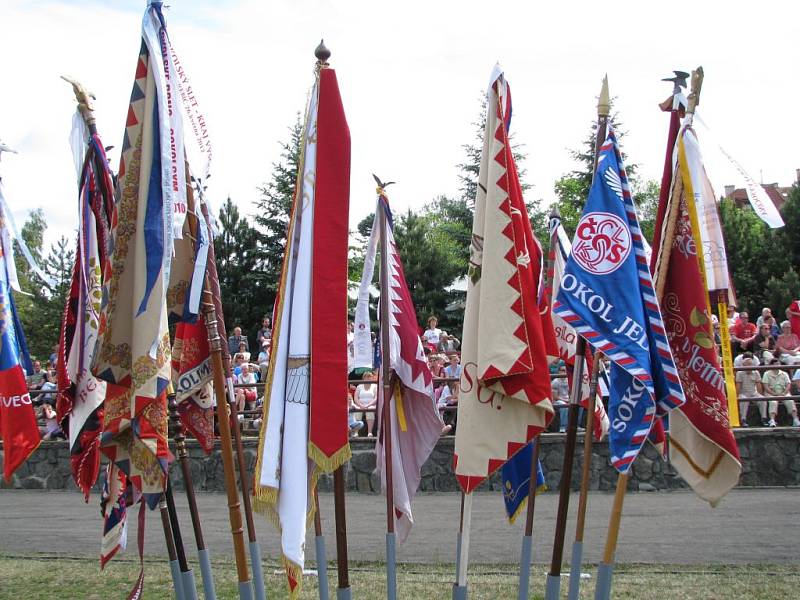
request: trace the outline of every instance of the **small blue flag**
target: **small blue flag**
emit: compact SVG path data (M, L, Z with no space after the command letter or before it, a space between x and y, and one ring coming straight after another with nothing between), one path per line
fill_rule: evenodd
M517 453L502 466L503 494L506 513L510 523L514 523L515 519L524 506L529 494L532 455L534 445L539 440L534 440ZM536 487L536 493L546 490L545 477L541 462L537 460Z

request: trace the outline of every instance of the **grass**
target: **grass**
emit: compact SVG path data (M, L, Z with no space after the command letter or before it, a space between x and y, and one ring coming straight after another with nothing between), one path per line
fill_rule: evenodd
M721 600L745 598L751 600L772 600L798 597L800 585L800 567L795 565L691 566L630 564L617 566L614 580L613 599L678 598L684 600ZM40 556L18 557L0 556L0 600L13 599L40 600L52 598L98 600L125 599L138 573L138 562L116 559L101 573L95 560ZM398 570L398 599L440 600L449 598L454 569L452 565L400 564ZM469 573L470 598L474 600L516 598L518 573L515 565L473 565ZM351 595L356 599L379 599L385 597L385 571L380 563L353 563L350 567ZM144 597L148 600L172 599L171 582L167 563L146 559ZM232 560L213 563L217 597L221 600L238 598L234 565ZM283 575L275 573L277 564L265 563L268 597L272 599L288 597ZM531 580L531 598L542 598L546 566L534 564ZM310 600L318 598L316 577L305 577L301 598ZM593 598L594 579L583 581L581 598ZM336 577L335 565L330 565L329 572L330 597L335 597ZM195 567L195 575L199 590L201 586L199 573ZM566 597L566 578L562 587L562 597ZM583 571L595 571L587 567Z

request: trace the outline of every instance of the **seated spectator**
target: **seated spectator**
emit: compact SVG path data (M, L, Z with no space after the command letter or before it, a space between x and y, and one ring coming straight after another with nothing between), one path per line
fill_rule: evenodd
M241 327L236 326L233 330L233 335L228 338L228 346L229 354L233 355L239 351L240 346L241 342L245 344L245 351L249 351L249 343L246 337L242 336L242 332Z
M748 351L741 354L735 357L733 364L734 368L744 366L744 360L752 360L752 366L759 366L761 363L760 359L755 356L754 353Z
M760 376L757 371L738 371L735 376L737 395L740 400L739 404L740 420L742 427L747 427L747 415L750 404L749 398L761 398L763 395L763 387ZM767 407L765 402L758 401L757 404L763 425L767 425ZM752 356L745 358L742 362L742 367L754 366Z
M243 388L236 388L235 393L237 409L240 413L244 410L254 410L257 397L257 392L255 386ZM256 376L251 372L249 363L243 363L241 366L241 372L236 378L236 383L241 384L257 384Z
M451 352L448 357L449 359L448 365L444 368L444 377L451 378L460 379L462 372L462 365L460 365L460 356L455 352Z
M763 307L761 313L756 322L756 325L759 329L763 323L764 324L765 320L772 317L771 309L767 307Z
M264 342L270 340L272 336L271 323L271 318L265 315L262 320L262 327L258 330L257 335L257 344L259 348L263 347Z
M445 384L437 402L437 407L440 411L445 424L442 428L441 435L447 434L453 431L457 423L457 410L442 410L451 407L457 407L460 393L460 382L455 381Z
M764 352L774 353L775 347L775 338L772 336L769 323L760 324L757 336L756 337L753 342L753 355L762 360Z
M428 320L428 329L424 332L422 336L426 344L430 347L432 351L436 351L438 345L440 341L440 337L442 333L442 330L437 328L438 320L435 316L431 316Z
M739 315L739 319L731 328L730 332L732 348L734 355L753 350L753 342L757 334L757 329L755 325L749 322L749 318L748 313L743 311Z
M776 350L780 350L781 361L785 364L790 365L797 365L800 361L800 339L797 334L793 333L789 320L781 322L781 333L778 337L775 344Z
M242 366L245 362L244 356L240 353L236 353L233 357L232 369L234 377L238 377L242 371Z
M268 339L262 343L261 350L257 358L261 377L260 376L260 381L265 382L266 380L267 372L269 364L269 350L270 340Z
M366 422L367 426L367 437L372 437L375 418L375 414L374 410L377 405L378 390L377 381L377 373L374 371L365 371L362 376L364 383L357 386L353 395L353 405L355 409L364 411L361 416L361 420Z
M55 393L57 389L57 377L55 369L51 369L47 373L46 381L42 385L40 389L42 393L40 397L41 402L49 404L54 407L56 406L56 395ZM52 393L44 393L46 392L54 392Z
M356 407L353 402L353 397L348 390L348 425L351 436L356 436L364 424L363 421L357 420L353 411L351 410Z
M720 331L721 327L717 316L712 314L712 320L714 340L718 353L720 353L721 340L721 336Z
M460 347L460 341L454 336L448 334L447 332L443 331L440 337L439 343L437 346L437 351L444 354L450 354L454 352L457 352Z
M437 354L431 353L428 357L428 365L434 378L438 378L442 377L442 374L444 365L444 361L441 356Z
M787 372L776 367L780 364L778 359L773 358L769 364L775 367L765 372L762 378L762 382L765 396L786 396L790 395L791 382ZM787 414L791 416L795 427L800 426L796 405L792 399L788 398L782 401L787 411ZM771 400L769 403L769 427L775 427L778 408L778 400Z
M33 372L29 374L26 379L29 391L32 390L40 390L47 377L47 371L43 369L39 360L34 360L32 364L33 366Z
M794 300L790 305L785 311L786 319L790 321L792 331L800 335L800 300Z
M740 317L740 313L736 312L736 306L731 303L728 307L728 322L729 328L732 328L738 321Z
M52 405L44 401L39 408L39 417L44 420L44 425L39 427L39 430L43 440L66 439L66 437L61 429L56 417L56 411Z
M238 349L237 353L240 354L245 362L249 362L251 355L249 351L247 349L247 345L243 342L242 341L239 345L239 349Z
M559 410L559 432L566 432L569 407L569 385L566 376L566 365L562 364L558 368L557 374L563 376L551 380L552 396L553 406Z
M780 330L778 325L774 317L771 316L764 319L764 324L769 326L771 335L776 339L780 334Z

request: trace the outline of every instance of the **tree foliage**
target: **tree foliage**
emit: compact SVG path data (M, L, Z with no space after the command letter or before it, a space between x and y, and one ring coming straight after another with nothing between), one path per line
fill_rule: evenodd
M262 317L271 310L274 294L270 300L258 245L258 232L241 216L238 208L229 197L219 212L220 231L214 242L214 246L222 298L225 314L226 329L230 332L236 326L240 326L244 334L253 342ZM274 290L275 282L271 282Z

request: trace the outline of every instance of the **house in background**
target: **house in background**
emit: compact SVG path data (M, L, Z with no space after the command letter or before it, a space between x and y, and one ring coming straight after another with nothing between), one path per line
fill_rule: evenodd
M787 200L792 187L791 185L784 187L780 186L776 183L761 183L767 195L773 202L779 211ZM750 207L746 190L743 188L736 188L732 185L725 185L725 199L732 199L738 208ZM800 185L800 169L796 169L796 175L795 184Z

